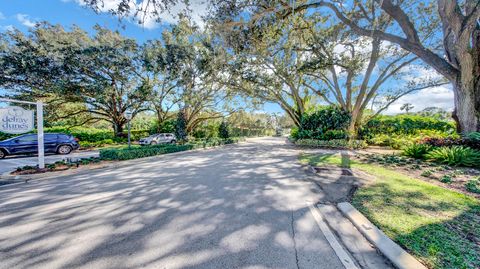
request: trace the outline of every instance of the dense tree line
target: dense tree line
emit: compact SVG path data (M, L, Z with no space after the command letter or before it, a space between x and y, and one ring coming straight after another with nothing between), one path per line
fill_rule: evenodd
M455 109L453 116L457 123L458 130L462 132L480 131L480 5L479 1L461 0L398 1L388 0L354 0L345 5L342 1L328 0L268 1L210 0L210 20L224 28L240 30L243 36L259 31L272 23L291 21L300 14L306 14L309 19L317 14L324 18L332 17L334 19L326 25L340 25L353 37L349 40L367 40L370 44L368 65L359 88L354 87L349 90L348 81L341 86L343 98L339 99L338 91L327 82L323 85L332 89L336 100L342 106L352 97L357 97L355 101L350 100L353 107L348 108L354 117L353 125L357 123L355 118L361 115L366 103L376 95L378 83L368 84L376 63L381 55L382 44L393 44L403 49L397 56L404 61L392 60L390 71L386 70L385 79L390 72L402 66L404 62L412 61L416 58L439 73L453 86ZM160 19L160 14L179 2L175 0L157 0L147 2L147 5L128 6L128 1L121 1L111 12L120 16L147 14ZM102 0L88 1L88 5L96 9L101 8ZM388 105L401 93L391 94L382 99ZM314 47L323 49L324 39L314 39ZM425 85L406 89L407 93L425 87ZM317 28L302 28L302 32L317 31ZM348 78L352 78L350 64L346 70ZM242 45L250 43L238 38L237 43ZM352 96L344 93L356 91ZM328 57L328 53L323 53L323 58ZM383 82L380 77L376 82Z
M34 98L43 98L60 106L70 105L67 113L51 113L59 117L88 114L84 121L107 120L119 134L126 121L124 114L128 109L135 115L146 110L154 111L160 123L172 118L172 110L181 110L185 123L186 132L190 133L204 121L224 117L246 103L238 98L248 96L251 105L267 102L277 103L296 126L300 126L303 116L322 104L336 105L352 116L348 129L354 137L362 124L383 111L402 96L422 89L452 83L455 96L454 117L460 132L478 131L480 127L480 22L480 6L477 1L366 1L356 0L350 5L343 5L337 1L250 1L210 0L210 12L202 29L195 25L187 15L181 15L178 23L163 33L161 39L139 44L115 32L96 26L94 37L75 26L69 32L62 27L43 23L26 35L16 30L2 35L0 64L3 70L0 76L0 85L13 91L13 95ZM157 17L178 1L148 1L150 7L126 5L130 1L119 1L118 7L111 10L115 15L128 16L134 13ZM104 1L97 0L86 3L97 10ZM421 69L432 76L417 77Z

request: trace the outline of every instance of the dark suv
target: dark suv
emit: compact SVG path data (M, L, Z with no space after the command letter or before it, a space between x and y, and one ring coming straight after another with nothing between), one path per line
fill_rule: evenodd
M15 155L37 153L38 151L38 147L37 134L27 134L8 139L0 142L0 159L8 155ZM79 145L77 141L73 136L65 134L59 133L45 133L44 136L44 145L45 153L69 154L71 151L79 148Z

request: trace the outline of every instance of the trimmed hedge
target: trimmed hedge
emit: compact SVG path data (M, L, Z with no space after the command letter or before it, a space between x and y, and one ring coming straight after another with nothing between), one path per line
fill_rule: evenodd
M341 148L356 149L365 148L367 147L367 143L363 140L350 140L350 141L343 139L324 140L308 139L300 139L295 141L295 144L299 146L317 147L332 148Z
M367 139L379 134L402 134L400 135L407 134L412 135L421 130L433 130L449 134L453 134L456 132L455 123L441 120L430 117L424 117L416 115L404 115L388 116L384 115L382 116L378 116L370 120L363 126L359 129L359 134L363 139Z
M100 158L104 160L127 160L147 157L171 153L189 150L199 148L203 148L236 143L242 140L244 138L230 138L225 140L219 139L202 140L194 141L190 143L182 145L163 144L151 146L145 146L137 148L104 149L100 150Z
M127 160L140 158L153 156L182 151L193 149L194 145L187 144L185 145L170 145L166 144L168 145L148 146L139 148L123 149L106 149L100 150L100 158L104 160Z
M329 140L337 140L346 139L348 136L346 131L351 119L350 113L336 106L325 106L327 107L322 107L315 112L302 115L301 124L300 128L297 130L292 128L291 137L294 139L306 139Z

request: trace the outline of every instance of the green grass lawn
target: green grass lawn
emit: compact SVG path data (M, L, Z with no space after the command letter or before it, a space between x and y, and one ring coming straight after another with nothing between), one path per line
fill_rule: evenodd
M380 166L352 161L346 156L327 154L323 155L301 155L299 161L313 165L332 165L355 168L376 176L378 180L368 186L361 187L354 195L352 204L391 238L401 245L430 268L480 268L480 201L472 197L419 180Z

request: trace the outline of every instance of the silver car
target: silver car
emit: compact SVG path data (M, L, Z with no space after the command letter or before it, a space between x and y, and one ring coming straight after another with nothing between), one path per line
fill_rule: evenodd
M150 145L163 144L167 143L174 144L176 143L176 138L174 134L170 133L162 133L160 134L156 134L149 136L150 137L140 139L139 142L140 145Z

